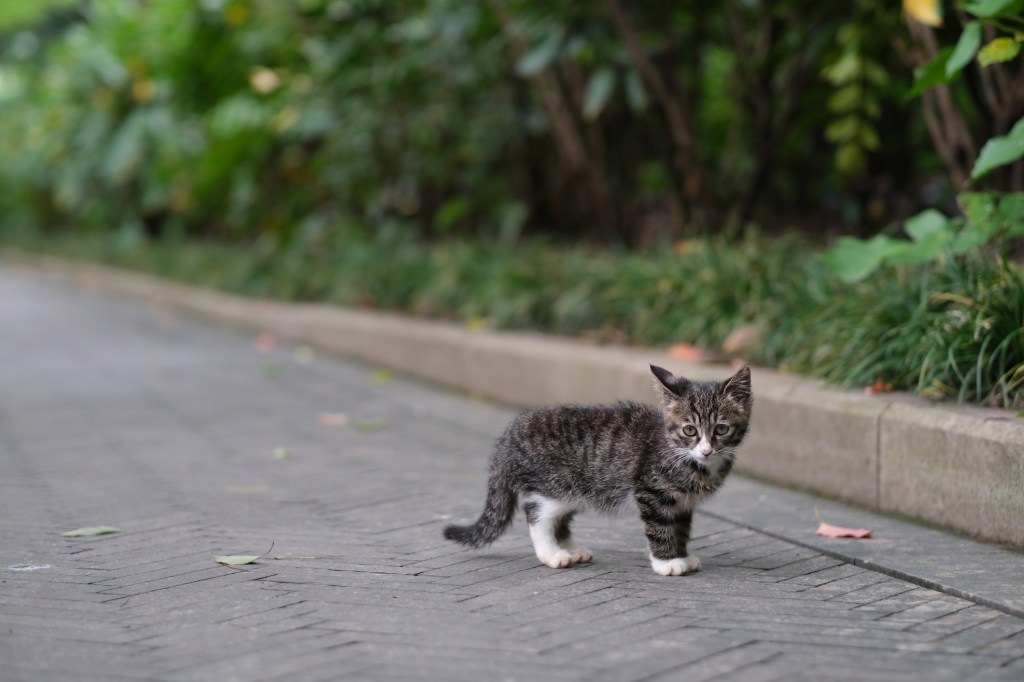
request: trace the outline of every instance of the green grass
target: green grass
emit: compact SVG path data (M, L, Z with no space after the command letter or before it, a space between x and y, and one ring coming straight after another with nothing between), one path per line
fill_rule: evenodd
M155 242L133 237L60 235L23 234L0 239L25 249L109 263L245 295L383 309L501 329L537 330L598 340L658 346L684 342L715 350L740 325L755 325L762 330L762 341L744 355L750 361L850 386L869 386L877 380L929 397L1021 409L1024 405L1024 284L1019 267L980 253L913 267L885 267L858 284L843 284L824 266L815 249L799 238L770 239L753 233L738 241L706 240L687 243L685 249L637 252L594 250L529 239L513 247L468 241L428 245L398 236L342 239L283 252L261 242L249 247L195 242Z

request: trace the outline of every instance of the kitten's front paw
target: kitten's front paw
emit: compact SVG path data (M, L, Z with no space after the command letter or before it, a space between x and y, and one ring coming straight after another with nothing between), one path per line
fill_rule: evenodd
M686 557L678 557L668 560L662 560L651 557L652 568L657 574L665 576L675 576L700 570L700 560L695 556L688 556Z
M565 568L580 563L584 563L590 561L592 557L592 553L588 550L580 548L569 550L562 549L550 555L542 556L537 555L541 562L552 568Z

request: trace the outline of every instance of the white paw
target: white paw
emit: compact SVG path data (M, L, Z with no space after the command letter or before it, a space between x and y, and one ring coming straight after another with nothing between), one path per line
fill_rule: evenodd
M590 562L593 556L592 552L588 549L584 548L577 548L569 550L573 559L573 563L585 563Z
M688 556L686 557L678 557L668 560L662 560L651 557L651 564L653 569L657 574L665 576L675 576L700 570L700 560L695 556Z
M561 549L550 555L538 556L541 562L551 568L565 568L580 563L586 562L591 560L592 554L589 550L583 549L577 549L569 550Z

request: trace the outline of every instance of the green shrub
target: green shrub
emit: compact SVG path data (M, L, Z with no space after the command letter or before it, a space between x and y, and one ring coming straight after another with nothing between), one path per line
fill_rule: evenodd
M750 232L736 245L717 239L683 243L678 249L631 252L597 251L529 239L515 249L469 239L426 246L399 231L386 239L354 239L317 250L297 249L283 256L267 245L241 250L228 245L92 236L55 238L47 234L16 240L19 246L148 270L165 276L245 294L293 300L324 300L349 305L368 306L463 322L468 325L580 335L600 341L660 346L683 342L717 350L736 328L750 324L760 330L760 340L743 353L747 360L851 386L870 386L877 381L934 398L1018 408L1024 407L1024 281L1017 266L976 253L917 265L883 265L873 276L852 284L838 281L810 245L796 238L769 239Z

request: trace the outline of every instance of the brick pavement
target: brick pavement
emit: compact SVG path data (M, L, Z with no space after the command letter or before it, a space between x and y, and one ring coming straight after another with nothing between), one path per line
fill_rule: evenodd
M1 681L402 680L919 680L1018 680L1024 677L1024 620L841 561L712 516L697 514L693 546L705 568L695 575L665 579L650 571L638 520L582 516L573 530L595 553L594 563L561 571L540 566L534 557L521 520L492 548L468 552L440 538L445 522L479 513L490 441L511 414L505 409L342 362L296 354L290 346L259 353L248 336L215 330L163 312L70 289L0 267L0 667ZM272 552L256 564L233 569L213 563L211 553L263 553L273 544ZM94 538L63 538L59 531L104 523L122 532ZM346 414L348 426L323 426L317 416L325 412ZM274 458L281 446L295 456Z

